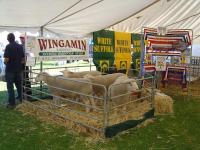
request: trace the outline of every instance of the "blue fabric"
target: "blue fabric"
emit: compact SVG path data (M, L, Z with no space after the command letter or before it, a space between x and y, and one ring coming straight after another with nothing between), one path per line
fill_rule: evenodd
M5 78L6 76L7 87L8 97L8 101L10 105L15 105L15 98L14 87L14 83L17 89L18 96L17 96L21 102L22 100L22 74L21 72L19 73L6 73L6 74Z
M24 60L24 54L23 47L17 43L15 42L8 44L6 47L4 55L5 58L9 58L9 60L7 64L6 63L6 68L5 72L8 73L6 72L13 73L19 73L21 72L23 68L22 63L23 58Z

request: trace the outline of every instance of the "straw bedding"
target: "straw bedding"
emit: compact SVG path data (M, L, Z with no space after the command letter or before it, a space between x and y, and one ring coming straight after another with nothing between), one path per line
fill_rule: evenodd
M23 103L17 107L17 109L25 114L27 114L38 118L43 121L50 123L55 123L59 125L64 126L75 131L79 133L86 133L92 135L96 136L94 137L100 136L104 136L100 133L104 133L82 125L69 120L74 120L99 129L103 129L104 125L104 114L103 110L101 111L92 111L88 113L86 113L84 107L79 106L75 104L69 103L63 103L58 107L54 105L52 105L53 101L49 100L45 100L32 102L31 103L27 102ZM151 104L148 100L144 100L142 101L138 101L136 102L132 101L128 104L126 112L121 112L121 108L113 109L110 106L110 110L108 122L109 122L109 126L123 122L123 121L135 119L135 120L140 119L142 118L143 114L151 109ZM90 117L93 117L99 119L97 120L96 120ZM75 109L79 113L74 112ZM86 114L85 115L85 116L81 114L82 113ZM45 111L43 109L45 109L49 111ZM40 106L42 109L39 108ZM50 113L53 112L54 114Z

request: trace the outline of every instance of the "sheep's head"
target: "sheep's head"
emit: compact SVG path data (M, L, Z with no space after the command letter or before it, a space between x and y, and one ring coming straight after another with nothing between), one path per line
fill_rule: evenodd
M47 78L45 77L49 75L49 74L45 72L42 72L38 74L35 79L36 82L43 81Z
M139 88L135 79L130 79L130 81L129 84L130 82L128 89L129 87L129 91L131 91L138 90Z
M59 72L63 73L63 76L67 77L73 74L74 73L68 70L64 70Z

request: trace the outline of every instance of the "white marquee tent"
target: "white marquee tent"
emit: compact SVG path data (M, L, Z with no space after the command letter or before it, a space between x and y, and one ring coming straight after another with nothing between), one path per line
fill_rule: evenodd
M142 26L149 27L153 27L164 26L168 28L181 29L185 28L194 30L194 42L200 43L200 25L200 0L123 0L64 0L15 0L0 0L0 30L7 30L30 31L34 32L38 31L43 27L44 31L60 35L80 37L81 36L85 36L95 31L106 29L118 31L139 33L142 27Z
M125 18L157 1L155 0L124 0L126 1L118 0L56 0L58 1L52 0L0 0L0 29L3 30L8 29L21 30L38 31L42 27L44 27L44 30L49 31L53 33L63 34L69 36L83 36L95 31L106 28L111 25Z
M162 27L166 27L170 29L192 29L194 33L193 35L194 37L194 42L196 43L200 43L200 0L160 0L160 1L141 11L135 15L116 24L107 29L120 31L125 32L141 33L141 27L143 26L156 28L160 26Z

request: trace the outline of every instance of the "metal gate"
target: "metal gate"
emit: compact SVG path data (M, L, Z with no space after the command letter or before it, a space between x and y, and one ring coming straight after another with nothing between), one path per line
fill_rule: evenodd
M108 89L103 85L99 84L95 84L90 82L76 80L68 78L64 78L63 76L54 76L55 80L58 83L52 84L47 84L42 81L37 81L36 77L39 73L38 70L29 70L31 74L29 79L25 79L31 81L31 86L32 94L30 95L25 92L23 93L24 97L24 104L30 105L29 112L32 107L32 112L36 114L39 113L35 110L43 110L44 112L39 114L39 116L43 115L47 112L52 115L62 119L66 126L74 128L76 131L77 125L83 128L89 132L94 132L104 136L111 137L120 132L122 128L118 126L125 122L123 129L133 127L142 122L146 119L153 116L153 111L152 102L154 95L154 79L152 76L142 77L144 78L132 77L132 78L139 87L137 90L131 91L126 91L123 93L117 95L111 96L109 91L117 85L112 86ZM94 93L86 93L83 87L90 88L95 86L103 90L103 94L99 95L94 95ZM70 89L63 88L61 84L66 82L75 86L79 85L78 91L74 88ZM131 126L126 124L128 121L133 123ZM123 86L123 84L130 84L128 83L122 83L117 86ZM27 89L26 85L23 87ZM68 95L73 95L71 97Z

